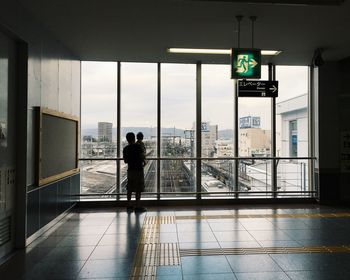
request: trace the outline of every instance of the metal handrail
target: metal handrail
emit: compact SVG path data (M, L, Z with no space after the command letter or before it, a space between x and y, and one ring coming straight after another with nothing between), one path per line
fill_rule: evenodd
M293 194L298 195L302 195L309 194L307 195L317 194L317 191L284 191L278 190L266 191L233 191L217 192L145 192L144 195L157 196L193 196L202 195L206 197L208 196L212 196L214 197L220 195L229 196L227 197L242 195L255 195L259 196L264 195L287 195L289 194L293 196ZM217 158L197 157L150 157L146 159L149 161L154 160L154 161L177 160L182 160L187 161L191 160L196 161L225 161L229 160L232 161L253 160L263 160L267 161L280 160L316 160L316 157L221 157ZM92 193L76 194L71 196L82 197L110 197L114 196L118 197L122 197L126 196L126 193L120 192L116 192L112 193ZM124 159L121 157L115 157L111 158L79 158L80 161L121 161Z
M215 158L209 157L211 158L205 157L163 157L159 158L155 157L148 157L147 160L252 160L250 159L257 160L315 160L318 158L316 157L221 157ZM79 158L80 161L91 160L101 161L104 160L123 160L123 158L119 157L120 158L115 157L113 158Z
M229 194L275 194L273 193L279 194L277 193L286 194L304 194L302 193L308 194L317 193L317 191L255 191L251 192L251 191L247 192L241 191L232 191L228 192L161 192L162 195L188 195L205 194L209 195L218 194L226 195ZM71 196L109 196L122 195L126 195L126 193L112 193L108 194L104 193L93 193L89 194L74 194ZM142 194L147 195L156 195L159 193L155 192L145 192Z

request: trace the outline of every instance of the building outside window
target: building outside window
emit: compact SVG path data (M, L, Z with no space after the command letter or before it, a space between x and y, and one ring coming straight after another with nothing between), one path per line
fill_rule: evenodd
M183 196L193 197L199 182L197 175L197 164L201 162L201 192L208 198L235 190L244 191L244 195L251 196L250 192L259 192L272 191L271 127L271 98L240 98L238 104L238 120L234 119L234 111L233 84L229 77L230 68L226 65L202 65L201 128L201 153L197 155L196 110L196 64L160 64L160 117L157 112L157 63L120 63L120 91L117 93L117 63L82 62L82 71L81 157L86 159L80 161L82 194L99 194L101 198L115 198L112 194L118 192L125 193L126 167L122 160L116 159L118 148L120 154L125 144L125 133L131 131L135 133L141 131L144 135L144 141L147 148L147 157L156 159L147 161L145 172L146 188L149 194L143 197L154 197L154 193L160 191L160 197L177 197L179 192ZM294 157L308 156L308 94L299 94L303 89L307 88L307 67L283 67L276 71L282 75L279 81L280 91L276 107L276 157ZM278 191L308 190L308 160L290 159L277 160L277 175ZM117 139L117 115L120 119L120 139ZM238 162L238 189L235 183L235 167ZM234 140L236 120L238 124L238 144ZM238 156L243 158L237 160L229 158L235 156L235 145L238 145ZM295 73L300 83L292 83L291 73ZM266 79L268 68L262 67L262 79ZM117 94L119 94L121 111L117 114ZM158 117L160 121L160 134L158 135ZM116 175L117 169L121 172Z
M113 124L108 122L98 122L98 140L101 142L112 142L112 128Z
M278 103L276 105L276 112L280 119L281 141L281 149L282 157L289 157L293 158L298 157L304 157L308 156L308 111L307 104L308 94L303 94ZM306 160L293 159L286 161L282 161L278 168L279 180L280 189L303 190L307 190L308 186L308 178L307 173L308 161Z
M271 138L271 131L269 130L261 129L260 124L260 117L245 116L240 118L239 134L239 152L240 156L249 157L255 156L262 157L266 156L270 154Z

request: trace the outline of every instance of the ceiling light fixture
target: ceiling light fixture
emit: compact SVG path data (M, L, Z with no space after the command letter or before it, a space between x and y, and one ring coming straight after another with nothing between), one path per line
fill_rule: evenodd
M168 52L173 53L183 53L202 54L230 54L231 52L231 50L227 49L202 49L184 48L168 48Z
M197 54L215 54L230 55L231 53L231 49L203 49L185 48L169 48L166 50L170 53L178 53ZM261 55L277 55L281 53L281 51L271 50L262 50L261 53Z
M273 56L271 55L278 55L283 51L269 50L261 50L261 55L269 56L269 55Z

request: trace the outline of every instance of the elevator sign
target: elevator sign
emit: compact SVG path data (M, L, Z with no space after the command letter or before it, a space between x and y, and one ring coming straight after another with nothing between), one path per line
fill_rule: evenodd
M238 83L238 97L278 97L278 81L266 81L260 80L256 81L246 80L239 80Z
M235 49L231 49L231 79L247 79L251 78L258 79L261 77L261 51L257 49L244 49L239 48Z

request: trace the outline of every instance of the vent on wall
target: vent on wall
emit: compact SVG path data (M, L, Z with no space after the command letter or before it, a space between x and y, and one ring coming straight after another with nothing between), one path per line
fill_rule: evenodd
M11 216L4 218L0 220L0 246L1 246L9 241L10 241L11 237Z

